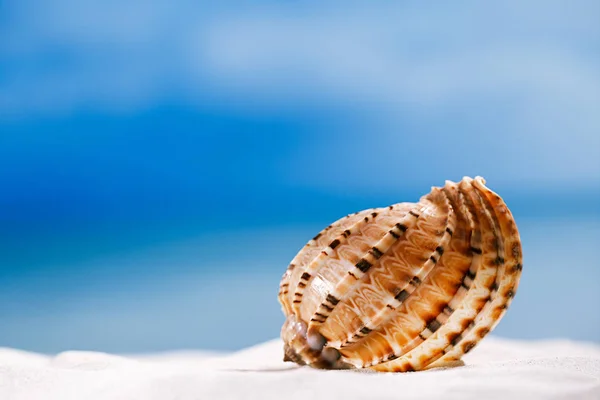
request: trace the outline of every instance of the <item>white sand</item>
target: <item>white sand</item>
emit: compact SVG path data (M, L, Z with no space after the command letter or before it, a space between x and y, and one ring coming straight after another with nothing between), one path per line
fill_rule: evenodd
M298 399L306 400L327 399L469 399L473 398L518 400L549 399L600 399L600 345L563 341L519 342L491 337L486 339L464 359L466 365L462 367L401 374L381 373L366 373L351 371L321 371L282 362L281 342L277 339L233 354L221 355L199 352L183 352L125 357L92 352L66 352L53 357L7 349L0 349L0 400L55 400L129 399L152 400L223 399Z

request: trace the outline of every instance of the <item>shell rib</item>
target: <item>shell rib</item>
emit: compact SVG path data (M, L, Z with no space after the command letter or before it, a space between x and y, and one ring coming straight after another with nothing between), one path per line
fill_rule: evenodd
M482 177L465 178L457 184L449 181L441 188L434 187L416 203L398 203L385 208L370 209L346 216L324 229L303 247L292 261L281 279L279 298L286 319L281 334L284 344L285 360L320 368L368 368L380 371L411 371L441 366L456 361L496 326L515 295L522 268L522 254L519 234L512 215L501 198L485 186L485 181Z

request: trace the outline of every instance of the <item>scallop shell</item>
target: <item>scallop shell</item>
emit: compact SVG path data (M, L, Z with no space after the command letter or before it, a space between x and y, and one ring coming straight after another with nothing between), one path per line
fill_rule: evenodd
M458 183L447 181L443 187L435 187L416 203L398 203L385 208L368 209L342 218L320 232L296 255L281 279L279 297L286 320L280 333L284 343L284 360L319 368L335 369L348 368L367 368L379 371L415 371L453 363L470 350L497 325L514 297L522 270L522 252L519 234L514 219L501 197L486 187L484 178L464 178Z

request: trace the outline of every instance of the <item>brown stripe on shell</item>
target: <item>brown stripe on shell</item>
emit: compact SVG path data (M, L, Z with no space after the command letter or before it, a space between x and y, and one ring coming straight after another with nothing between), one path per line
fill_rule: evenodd
M295 292L301 275L304 271L306 264L310 263L315 257L321 253L321 249L332 239L331 236L336 236L347 227L348 224L352 225L362 218L362 216L373 211L369 209L356 213L350 214L328 226L320 232L301 249L291 262L288 268L282 277L280 284L279 300L286 315L292 314L294 308L294 304L298 304L302 301L296 301ZM284 283L287 287L283 287Z
M397 347L395 351L386 354L377 359L369 362L365 365L371 366L397 358L420 344L436 330L440 327L431 321L435 321L440 324L444 323L454 311L448 304L453 303L456 307L467 292L461 293L458 287L456 287L453 298L447 303L442 303L437 313L427 321L423 319L422 326L423 331L417 335L405 346ZM456 186L450 189L450 191L444 190L444 194L449 202L451 209L456 210L457 224L468 225L467 227L458 229L459 235L453 235L448 247L448 251L441 249L439 245L435 250L436 253L446 254L452 260L460 254L468 247L469 243L459 243L474 237L471 233L473 229L472 217L468 215L468 211L465 207L464 202L460 200ZM479 260L470 257L463 261L464 266L461 266L461 270L472 268L476 270ZM398 294L402 302L408 297L408 293L403 291ZM440 257L441 261L440 266L441 269L447 268L444 264L444 258ZM453 232L458 230L454 227L448 230ZM445 234L450 235L447 229Z
M376 248L378 252L385 254L404 234L408 229L416 223L416 218L412 216L406 216L392 227L380 240L377 244L370 249L348 273L326 296L333 296L341 301L352 292L352 290L373 265L377 263L380 258L374 255L373 249ZM335 309L337 304L328 304L327 299L319 305L316 311L327 316L324 320L311 318L308 329L309 334L315 334L324 323L334 310L330 310L331 306ZM329 344L331 347L338 348L337 346Z
M432 254L408 283L397 289L397 294L390 296L392 301L387 304L373 317L363 321L363 325L372 330L374 330L389 319L406 298L411 295L432 270L437 262L437 259ZM443 211L441 213L446 215L446 225L443 229L442 237L432 253L438 254L438 248L443 248L447 246L451 237L446 228L454 229L456 222L456 217L448 200L438 188L428 198L433 204L437 204ZM358 332L354 331L349 334L347 340L341 343L332 343L331 346L343 348L351 343L355 343L361 336Z
M497 267L494 261L497 256L497 236L494 232L491 218L482 208L481 199L473 189L469 182L463 180L458 187L464 195L465 204L474 218L475 225L482 229L482 236L488 238L483 242L484 254L488 257L483 257L481 268L482 272L472 289L467 292L466 296L460 306L448 319L445 324L434 333L425 332L426 339L420 343L406 354L391 362L374 366L374 369L390 371L405 371L425 368L430 363L443 356L447 350L452 348L451 342L471 324L477 314L491 298L491 286L495 282Z
M450 352L449 357L455 357L470 350L471 343L475 344L495 327L505 312L515 295L522 267L522 254L519 234L512 216L506 205L500 197L485 186L485 181L478 176L473 183L483 198L487 208L494 219L501 232L501 236L505 242L502 246L505 250L499 274L500 278L497 287L497 294L487 309L482 311L475 320L476 329L472 329L469 333L464 334L463 348Z
M393 295L395 295L397 303L385 304L380 307L381 313L391 313L387 316L393 315L397 308L396 305L400 305L420 286L422 281L427 279L427 275L423 269L427 269L425 265L416 265L421 273L416 276L409 277L404 282L407 288L397 288ZM349 349L344 351L345 361L360 367L367 365L373 365L383 361L390 356L389 352L380 353L382 358L365 359L359 354L353 354L355 348L354 344L358 341L360 346L367 346L370 344L359 341L361 335L356 335L357 329L354 329L355 333L353 337L348 338L344 341L340 342L332 342L331 345L336 347L339 343L343 344L342 348ZM450 234L455 225L454 215L447 215L452 212L447 200L439 190L432 191L438 200L433 199L432 203L441 204L444 210L439 214L444 216L444 223L435 231L437 235L442 235L443 239L441 238L445 243L449 240ZM438 253L439 241L429 247L430 254ZM393 356L399 347L393 345L393 341L382 339L388 342ZM389 318L384 316L382 323L375 324L372 319L370 324L366 327L373 328L384 323ZM445 229L444 226L449 227L448 221L452 221L451 228ZM429 261L429 255L422 260ZM361 363L366 361L366 365Z
M522 265L520 238L512 215L500 197L485 186L485 181L478 176L473 182L495 223L495 225L500 231L501 240L506 242L500 245L507 260L500 254L495 260L499 268L499 278L500 284L495 283L492 287L494 299L487 303L485 308L477 315L469 329L462 333L458 346L451 350L441 361L454 359L469 351L487 334L493 329L505 312L514 294L520 273L520 268L513 268Z
M350 231L350 235L340 234L334 239L309 263L307 263L301 276L300 280L296 286L294 295L296 299L301 299L305 291L310 279L328 260L331 255L331 253L335 248L344 243L355 233L359 231L363 226L369 222L370 218L367 216L363 219L361 219L354 223L350 228L344 231ZM296 315L300 315L300 307L301 301L299 302L294 301L292 309ZM371 215L376 214L375 212L371 212Z
M291 314L292 310L289 304L285 299L289 291L289 284L291 273L295 267L295 263L290 263L284 274L281 279L280 288L278 296L278 299L283 309L285 314Z

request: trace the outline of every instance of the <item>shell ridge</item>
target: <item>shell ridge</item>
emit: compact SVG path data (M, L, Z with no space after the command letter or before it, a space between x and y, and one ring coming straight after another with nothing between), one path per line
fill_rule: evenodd
M377 328L388 320L396 311L400 306L418 287L426 278L441 257L441 254L447 246L451 237L450 233L455 229L456 222L456 218L451 205L448 200L444 198L447 221L444 227L443 235L438 245L426 262L422 265L414 276L403 286L398 288L398 293L394 296L393 301L387 304L372 318L362 322L364 326L352 332L340 347L344 347L351 344L355 344L359 340L365 337L369 333Z
M469 347L460 349L465 352L469 351L484 335L492 331L506 311L516 292L517 281L520 275L522 268L520 241L512 215L507 212L498 212L498 210L508 210L504 202L496 194L486 187L481 180L475 178L474 184L483 197L486 207L496 220L501 233L500 237L509 239L510 246L501 245L512 249L518 246L518 251L503 252L499 274L500 281L496 286L496 295L487 305L487 309L481 311L476 318L475 325L480 329L476 330L472 329L467 335L463 335L465 345ZM457 353L456 349L453 353Z
M318 306L316 311L309 323L309 332L314 333L325 323L336 308L339 303L346 299L347 296L351 294L362 278L380 258L373 255L373 247L378 249L383 253L387 252L400 238L404 236L407 230L413 227L417 217L409 212L387 232L380 241L363 255L359 261L335 287L325 296L325 300ZM328 345L339 349L335 342L328 342ZM325 317L313 318L317 313ZM384 242L392 242L384 248ZM340 290L347 287L345 291Z
M476 193L480 207L490 222L495 236L496 256L494 262L497 267L497 271L495 280L491 287L489 300L484 305L467 328L463 331L453 347L446 352L448 354L443 354L443 358L450 360L454 358L457 352L468 352L478 343L481 338L491 330L485 326L481 326L481 322L490 312L495 302L497 302L499 286L503 276L505 267L504 256L504 236L500 228L497 217L489 203L484 191L477 185L477 178L471 181L471 185L475 188ZM480 329L475 330L476 327Z
M370 366L396 359L416 347L434 333L441 325L445 324L459 306L461 302L467 294L469 285L475 277L478 266L481 261L480 255L471 251L469 266L466 273L463 277L461 283L454 291L452 297L447 303L443 304L442 310L433 318L429 322L424 321L425 326L422 332L401 348L401 350L392 352L385 355L375 362L369 365ZM472 231L475 229L473 218L464 203L464 199L458 191L455 183L447 181L447 185L443 189L444 193L453 209L456 211L457 217L468 222L467 229L465 233L466 239L470 244L470 248L479 248L481 245L477 235L472 235ZM450 250L459 253L459 250L454 250L455 242L455 235L449 243ZM449 188L458 193L452 195ZM441 256L442 265L445 257Z
M324 265L326 261L332 257L331 251L335 249L338 246L345 244L350 236L354 234L370 221L369 217L364 217L366 218L360 219L349 228L342 233L336 236L328 245L324 246L314 259L306 265L299 280L294 293L294 297L293 310L296 315L300 316L300 305L304 292L318 269Z
M330 231L334 231L343 227L345 223L363 214L370 213L372 209L368 209L355 213L346 215L322 230L301 249L291 262L283 276L280 282L280 302L287 311L286 314L287 315L293 312L294 300L294 295L302 273L303 273L303 267L312 261L320 252L321 247L328 245L323 241L327 238ZM315 253L309 259L304 259L312 253ZM297 299L296 303L300 303L300 299Z
M518 286L520 276L522 272L522 252L520 236L514 218L502 198L493 191L485 186L485 180L480 177L476 177L476 184L483 186L485 196L488 198L492 209L496 216L503 235L508 240L504 241L511 244L504 247L511 250L505 252L507 259L513 260L513 264L506 262L504 263L513 267L510 271L514 276L512 280L515 286L513 290L514 294Z
M496 232L492 229L490 218L481 208L476 206L481 200L477 192L472 188L471 180L464 179L459 183L459 188L465 195L466 204L479 223L479 230L484 229L493 236L493 242L488 241L482 241L482 262L478 269L473 286L469 288L465 300L449 319L447 323L442 326L434 333L423 341L421 345L413 349L403 356L395 360L375 366L377 370L398 371L408 371L423 368L440 358L459 345L465 334L474 323L475 318L487 303L491 301L492 288L495 284L498 269L496 263L488 261L490 257L484 257L490 253L495 254L492 261L497 258Z

